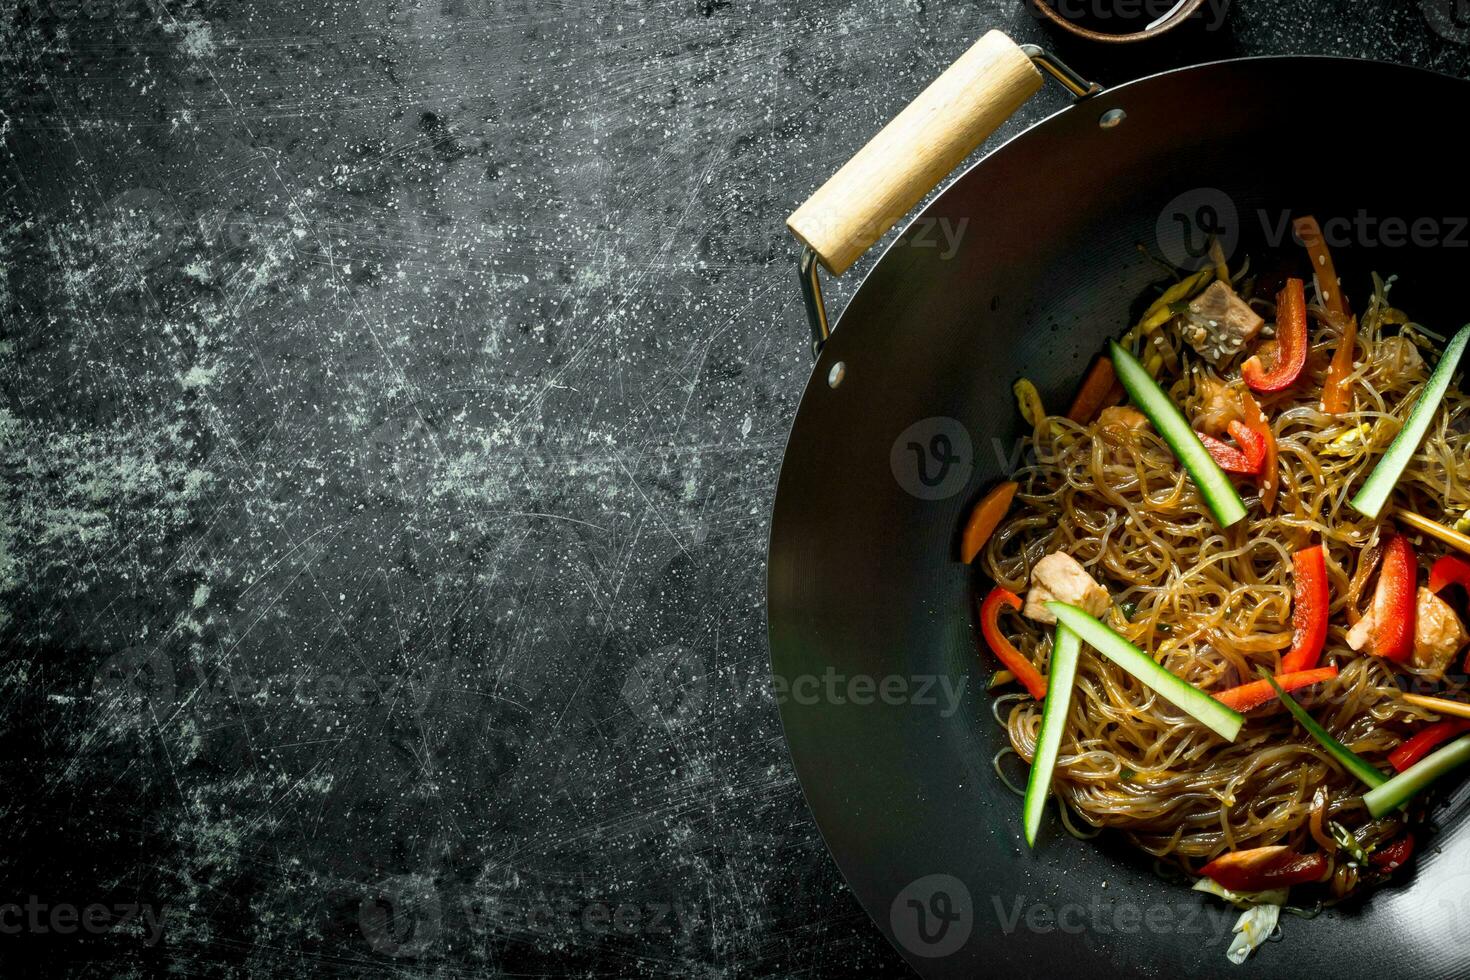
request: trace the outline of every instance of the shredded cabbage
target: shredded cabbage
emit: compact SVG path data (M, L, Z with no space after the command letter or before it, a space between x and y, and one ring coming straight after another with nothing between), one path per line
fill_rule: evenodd
M1255 892L1236 892L1226 888L1209 877L1200 877L1193 886L1193 890L1211 894L1223 899L1239 908L1246 909L1265 904L1283 905L1287 903L1289 889L1281 888Z
M1233 964L1240 965L1249 957L1250 953L1268 939L1277 926L1281 909L1281 905L1269 904L1262 904L1249 909L1243 913L1234 928L1235 936L1227 952L1227 957Z
M1236 892L1226 888L1208 877L1202 877L1195 882L1193 890L1214 895L1244 910L1234 928L1234 937L1226 955L1236 965L1243 963L1253 950L1265 942L1276 928L1282 908L1288 901L1289 889L1283 888L1252 892Z

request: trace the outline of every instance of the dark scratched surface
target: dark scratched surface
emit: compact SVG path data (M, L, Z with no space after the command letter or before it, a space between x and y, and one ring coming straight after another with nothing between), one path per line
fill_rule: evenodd
M775 476L810 361L783 216L985 28L1050 40L1016 2L657 0L237 0L0 0L0 922L0 975L880 975L906 970L841 884L794 781L765 677L764 554ZM1151 51L1062 48L1084 72L1112 83L1167 66L1253 52L1337 52L1468 72L1470 53L1453 2L1239 2L1220 30L1196 31ZM1005 133L1064 104L1049 88ZM839 306L857 274L832 289Z

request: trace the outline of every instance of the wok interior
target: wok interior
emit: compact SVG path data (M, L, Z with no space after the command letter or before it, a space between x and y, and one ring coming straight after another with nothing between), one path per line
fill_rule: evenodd
M1019 802L992 772L991 758L1005 743L983 687L994 667L975 644L973 596L981 584L955 557L956 533L968 505L1006 471L1023 432L1009 388L1018 376L1031 377L1050 406L1069 400L1091 356L1132 323L1161 268L1136 246L1156 247L1160 218L1169 202L1229 199L1239 222L1232 267L1249 254L1254 268L1300 258L1295 241L1274 237L1292 215L1315 214L1328 230L1344 288L1353 299L1367 296L1370 272L1399 276L1393 302L1419 322L1445 335L1470 319L1470 209L1458 136L1440 115L1466 83L1398 67L1328 59L1265 59L1192 69L1122 87L1068 111L1003 148L944 193L878 265L837 325L802 404L781 476L771 545L770 620L774 671L788 683L803 675L905 677L914 693L925 676L964 686L952 712L940 692L936 704L785 699L781 712L803 787L840 867L880 927L891 934L890 902L916 878L943 871L971 890L974 934L956 954L928 960L899 947L925 975L963 975L983 965L1077 962L1150 972L1225 966L1223 941L1192 933L1181 920L1198 898L1155 877L1144 860L1118 841L1077 842L1050 829L1033 855L1019 839ZM1470 977L1457 933L1470 924L1470 841L1450 815L1405 880L1312 922L1289 923L1290 956L1258 957L1247 967L1257 976L1294 975L1306 956L1331 956L1346 977L1411 967ZM955 419L972 440L973 470L961 490L942 499L922 500L900 486L889 463L894 440L913 425L929 419ZM1098 904L1173 910L1171 928L1061 934L1016 923L1012 910ZM918 240L942 220L964 231L959 252L948 258ZM1112 107L1128 113L1122 125L1104 130L1096 119ZM1460 788L1437 812L1454 814L1470 793ZM824 383L832 363L848 368L840 388ZM1397 240L1418 221L1418 242Z

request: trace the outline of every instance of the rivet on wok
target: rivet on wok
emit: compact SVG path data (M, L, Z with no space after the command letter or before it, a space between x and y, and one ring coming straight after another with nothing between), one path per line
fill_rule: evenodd
M1116 108L1105 111L1099 118L1099 126L1104 129L1110 129L1115 127L1123 121L1126 117L1126 112L1120 108Z
M845 363L841 361L837 361L832 366L829 371L827 379L829 386L834 389L840 385L845 377L846 370Z

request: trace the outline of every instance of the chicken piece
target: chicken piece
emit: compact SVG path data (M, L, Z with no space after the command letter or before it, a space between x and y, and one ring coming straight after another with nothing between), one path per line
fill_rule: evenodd
M1350 648L1355 651L1361 651L1368 645L1376 628L1376 621L1371 607L1355 625L1351 627L1346 635L1346 640Z
M1200 405L1194 419L1194 427L1199 431L1218 436L1225 434L1231 421L1244 421L1244 416L1239 396L1229 385L1206 372L1201 371L1196 376L1196 389L1200 399Z
M1265 321L1223 281L1216 280L1191 302L1181 321L1182 335L1203 358L1218 367L1240 353L1248 342L1257 337Z
M1055 552L1042 558L1032 569L1031 583L1022 612L1023 616L1044 623L1056 623L1056 617L1044 606L1047 601L1058 601L1077 606L1093 616L1101 616L1110 604L1109 594L1074 558L1062 552Z
M1135 430L1145 428L1150 424L1148 418L1141 412L1134 408L1126 406L1110 406L1103 409L1099 415L1097 420L1100 427L1117 427L1130 430Z
M1470 638L1451 606L1428 589L1421 586L1417 591L1413 661L1415 667L1441 672ZM1355 651L1360 651L1369 645L1376 626L1371 608L1348 632L1346 638L1348 645Z
M1417 592L1413 662L1416 667L1442 672L1449 663L1470 638L1453 609L1448 603L1422 585Z

